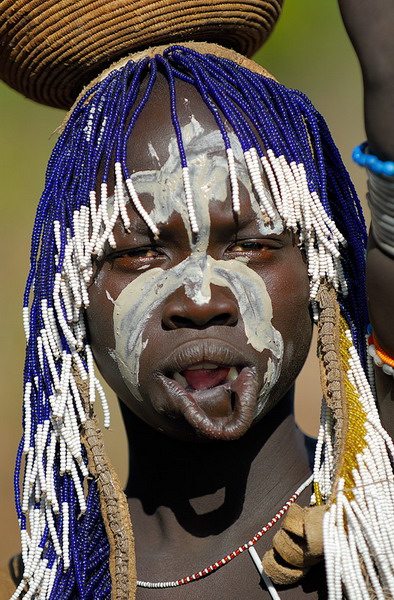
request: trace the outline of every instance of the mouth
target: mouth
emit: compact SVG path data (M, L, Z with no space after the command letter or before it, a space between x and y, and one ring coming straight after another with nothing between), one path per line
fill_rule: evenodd
M212 439L234 440L243 435L250 427L256 415L258 383L256 368L251 364L245 364L245 357L227 344L204 340L202 343L184 345L169 357L166 368L156 374L163 394L156 408L159 412L175 416L182 416L199 434Z
M193 393L197 391L201 391L214 388L222 385L229 386L231 382L236 380L240 372L240 368L235 366L223 365L207 362L189 366L180 372L175 372L169 377L180 384L188 392Z

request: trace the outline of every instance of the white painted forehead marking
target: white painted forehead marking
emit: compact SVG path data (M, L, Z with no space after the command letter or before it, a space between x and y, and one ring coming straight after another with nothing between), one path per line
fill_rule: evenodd
M151 157L156 159L158 163L159 166L161 166L160 158L159 157L154 147L150 141L148 144L149 153Z
M198 247L200 251L207 247L207 237L210 228L209 203L213 201L231 203L228 184L228 168L222 136L217 130L206 133L202 125L192 115L189 123L182 128L182 136L190 173L195 211L200 231ZM138 194L148 193L153 198L154 206L150 216L160 229L160 223L166 223L175 210L181 215L192 246L192 235L185 200L177 139L173 137L168 146L168 158L161 168L137 172L132 175L133 184ZM237 137L233 132L228 132L235 159L238 179L247 191L261 234L280 233L284 230L282 221L277 212L275 222L268 227L263 221L260 207L253 190L245 163L243 152ZM151 156L156 158L157 154L150 142Z

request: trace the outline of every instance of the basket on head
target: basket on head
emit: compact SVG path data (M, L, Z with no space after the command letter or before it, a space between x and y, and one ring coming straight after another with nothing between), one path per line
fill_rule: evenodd
M282 0L9 0L3 0L0 17L0 77L8 84L26 96L41 103L62 108L69 108L84 85L94 76L116 59L133 51L159 44L189 41L212 41L231 48L250 57L268 37L280 13Z

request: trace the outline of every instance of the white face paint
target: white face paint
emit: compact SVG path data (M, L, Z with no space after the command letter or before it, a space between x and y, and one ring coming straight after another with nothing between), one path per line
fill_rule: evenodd
M212 284L230 289L238 304L248 342L257 352L270 351L263 385L259 395L258 410L262 409L269 391L278 379L283 355L283 343L281 334L272 325L272 303L263 280L242 259L216 260L207 254L210 232L209 202L228 202L228 167L223 151L223 142L220 132L205 134L201 125L192 117L190 123L182 129L182 133L194 196L196 215L200 233L194 244L185 202L178 148L175 138L169 144L169 157L161 169L135 173L132 178L137 192L151 195L155 204L150 214L156 225L167 222L175 211L181 215L188 235L191 251L190 256L177 265L169 269L154 268L140 274L137 278L125 287L115 302L113 317L116 346L113 355L126 384L135 397L142 400L139 390L139 369L140 357L149 340L143 341L145 326L155 309L182 285L187 296L200 305L210 302ZM243 158L242 150L235 135L229 134L236 161L238 179L248 192L261 234L282 233L283 225L279 215L271 226L265 225L261 215L261 210L253 192ZM158 154L150 144L150 154L156 158Z

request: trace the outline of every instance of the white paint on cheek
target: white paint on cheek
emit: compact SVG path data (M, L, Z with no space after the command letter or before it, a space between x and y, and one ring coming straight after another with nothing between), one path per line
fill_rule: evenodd
M231 290L238 304L248 342L260 353L267 349L271 354L268 358L263 384L260 390L256 409L258 414L263 410L267 398L270 391L279 378L283 357L283 340L281 334L272 326L272 303L263 281L260 276L242 262L236 260L218 261L208 256L200 257L201 273L185 280L185 293L197 304L208 303L211 298L210 284L227 287Z
M199 265L201 269L198 279L192 272L192 278L184 272L185 290L186 294L197 304L208 303L211 299L211 284L229 288L234 296L239 308L243 322L247 339L254 349L260 352L266 349L270 350L276 358L280 358L282 354L282 339L280 333L274 329L271 323L272 317L272 303L263 281L259 275L243 263L236 260L216 260L209 256L205 256L200 259Z
M165 272L161 269L157 268L145 272L132 282L128 284L118 297L115 303L113 315L114 324L115 348L111 353L118 365L121 374L128 388L138 400L143 401L138 388L139 374L139 362L143 347L143 329L153 310L161 301L160 282Z
M259 404L277 380L279 376L283 353L283 343L281 335L272 325L272 303L263 281L255 272L242 262L234 260L224 261L214 259L206 255L193 254L172 269L164 270L156 268L143 273L123 290L115 302L114 313L115 350L112 354L116 361L126 384L135 397L142 400L139 390L139 368L141 353L147 344L147 340L143 341L144 330L147 322L152 316L153 312L173 293L183 285L186 294L197 304L203 304L211 301L211 284L230 289L238 305L248 342L257 352L270 351L270 357Z

